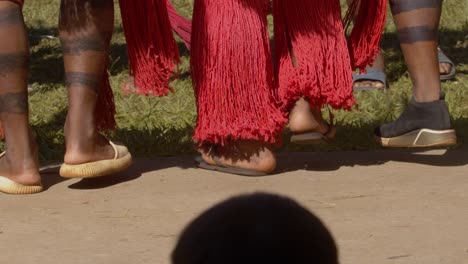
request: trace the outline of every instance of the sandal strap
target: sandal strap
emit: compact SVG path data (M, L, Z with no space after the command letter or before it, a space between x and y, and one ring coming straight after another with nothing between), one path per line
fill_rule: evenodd
M119 152L117 147L114 142L113 143L110 139L109 142L109 143L113 149L115 154L114 153L114 158L112 159L117 160L119 157Z
M439 49L438 52L438 57L439 63L447 63L451 65L452 65L453 68L455 65L453 61L449 58L446 55L443 51Z
M372 69L367 69L367 72L363 74L353 74L353 82L369 80L372 81L377 81L382 83L386 87L387 87L386 74L384 71L376 69L370 68Z

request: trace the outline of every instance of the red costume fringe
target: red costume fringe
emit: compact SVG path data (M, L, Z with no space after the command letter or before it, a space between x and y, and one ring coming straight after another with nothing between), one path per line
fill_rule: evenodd
M340 0L273 0L273 11L275 30L275 73L279 94L284 106L284 111L288 112L297 100L304 96L313 106L318 107L327 104L335 108L350 109L354 103L352 84L352 72L341 14Z
M238 0L197 0L195 8L195 22L194 49L192 53L192 72L197 99L199 116L194 138L198 142L224 143L229 139L250 139L274 142L281 130L285 120L277 110L272 85L272 73L270 62L270 52L265 18L270 4L267 0L242 1ZM296 100L304 96L314 105L328 104L336 108L349 108L353 105L351 71L349 67L363 69L374 61L378 51L386 15L386 0L352 0L345 22L347 29L353 21L354 25L348 41L350 59L345 47L343 25L340 19L339 1L301 0L274 0L276 68L275 73L280 96L288 110ZM191 28L188 20L179 15L168 0L151 0L136 5L130 0L120 0L130 62L137 86L142 93L150 95L166 95L171 88L167 84L180 57L170 27L170 23L189 47ZM96 112L96 121L100 130L115 128L113 96L107 76L99 97ZM3 132L0 125L0 137Z
M380 50L380 44L384 27L385 27L387 7L387 0L350 0L352 1L345 19L346 30L353 24L354 26L348 41L351 59L352 69L360 69L361 71L365 71L366 67L374 62L376 57Z
M135 81L135 85L142 94L160 96L167 95L169 91L174 91L168 84L180 59L177 44L173 36L171 25L169 20L168 9L166 0L149 0L141 1L136 4L134 0L120 0L120 4L124 29L127 42L127 46L132 75L134 75Z
M192 75L198 107L198 120L193 139L200 144L208 143L225 144L237 140L258 140L271 143L275 143L283 128L286 121L279 108L274 96L273 75L267 25L267 0L196 0L194 9L191 57Z
M114 130L116 127L115 114L116 112L113 92L109 82L109 77L107 71L106 71L104 79L103 84L99 92L98 98L95 111L95 119L97 130L105 132L105 131Z
M179 14L178 13L170 1L171 0L167 0L167 4L169 17L170 22L173 29L179 36L181 38L188 50L190 50L191 46L192 21L184 17Z

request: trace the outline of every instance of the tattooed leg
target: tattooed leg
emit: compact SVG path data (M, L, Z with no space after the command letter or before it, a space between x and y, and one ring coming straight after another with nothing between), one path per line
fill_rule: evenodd
M435 6L432 0L425 2L421 0L392 0L392 9L402 48L409 70L413 84L413 97L404 111L396 121L378 127L375 131L376 139L382 146L389 147L442 147L455 145L457 141L456 131L451 128L449 109L440 94L440 87L439 64L437 56L437 32L441 11L441 0Z
M440 8L441 0L424 0L402 1L395 0L391 2L393 12L396 16L401 13L417 10L421 10L425 8ZM453 65L449 63L445 63L441 62L443 63L439 63L439 73L443 75L450 73L452 69ZM435 38L431 34L432 28L427 28L427 33L422 33L425 31L417 32L416 34L426 34L426 37L430 37L428 38L431 39ZM437 34L437 31L432 33ZM424 37L423 35L418 37Z
M0 120L3 126L5 137L7 151L5 156L0 159L0 175L5 176L19 183L29 185L34 185L40 182L40 176L38 172L37 147L35 143L32 139L28 122L28 105L27 84L29 52L26 32L20 7L13 3L0 1Z
M410 72L413 83L413 92L415 100L419 102L429 102L439 100L440 94L439 65L437 57L438 29L441 12L441 0L391 0L392 13L397 27L402 49Z
M64 56L66 85L68 90L69 100L69 110L65 127L66 147L65 162L71 165L112 158L114 154L113 150L108 143L96 130L94 116L98 94L101 87L108 62L109 43L112 35L114 18L113 0L62 0L61 4L59 28Z
M441 0L410 0L412 1L404 0L391 0L390 2L392 10L393 15L395 16L400 14L406 12L421 10L427 8L433 9L434 8L440 8L441 2Z

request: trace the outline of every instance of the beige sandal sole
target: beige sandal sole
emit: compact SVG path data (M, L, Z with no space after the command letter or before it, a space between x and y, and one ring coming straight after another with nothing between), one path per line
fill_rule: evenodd
M24 185L13 181L3 176L0 176L0 192L2 192L7 194L22 195L33 194L38 193L43 191L44 189L42 185ZM0 153L0 158L1 158L6 155L6 151Z
M7 193L5 194L23 195L39 193L43 191L44 189L42 185L30 186L21 184L13 181L5 177L1 176L0 177L0 192Z
M104 160L82 164L75 165L65 164L65 163L61 166L59 174L65 178L93 178L100 177L108 175L122 171L128 168L132 163L132 156L124 146L119 146L115 145L112 141L108 141L113 148L115 153L114 159ZM119 156L119 149L123 149L127 153L122 157L118 158Z

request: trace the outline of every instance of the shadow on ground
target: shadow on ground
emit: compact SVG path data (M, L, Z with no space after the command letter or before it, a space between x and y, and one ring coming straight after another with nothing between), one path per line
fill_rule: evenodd
M284 152L278 154L278 167L276 171L272 176L285 173L299 171L310 171L312 177L314 171L319 172L336 171L344 167L367 166L376 166L383 165L388 162L393 162L410 163L441 167L459 167L468 165L468 148L458 149L450 149L422 150L418 151L397 149L391 150L355 151L335 152L292 152L288 153ZM162 157L139 159L134 160L134 164L126 171L104 177L92 179L84 179L67 186L72 189L87 190L102 189L110 187L135 180L150 172L156 172L175 167L185 169L195 169L197 166L193 156L179 156L175 157ZM43 183L46 189L67 180L58 175L60 163L54 163L43 167L41 173L43 177Z
M358 151L330 152L317 152L287 153L283 152L278 155L279 162L278 173L289 172L301 170L314 171L336 171L343 167L366 166L375 166L382 165L388 162L397 162L410 163L442 167L456 167L468 165L468 148L452 149L421 150L417 151L400 149L388 150Z
M178 157L172 157L162 158L160 157L152 159L145 158L143 159L135 159L131 167L125 171L114 174L108 176L91 179L83 179L70 185L69 188L74 189L84 189L82 190L101 189L106 188L135 180L139 178L144 174L149 172L153 172L175 167L186 169L194 168L195 164L193 156L180 156ZM47 189L55 185L68 180L59 176L59 171L61 162L53 162L44 165L41 169L41 173L43 180L43 186Z

